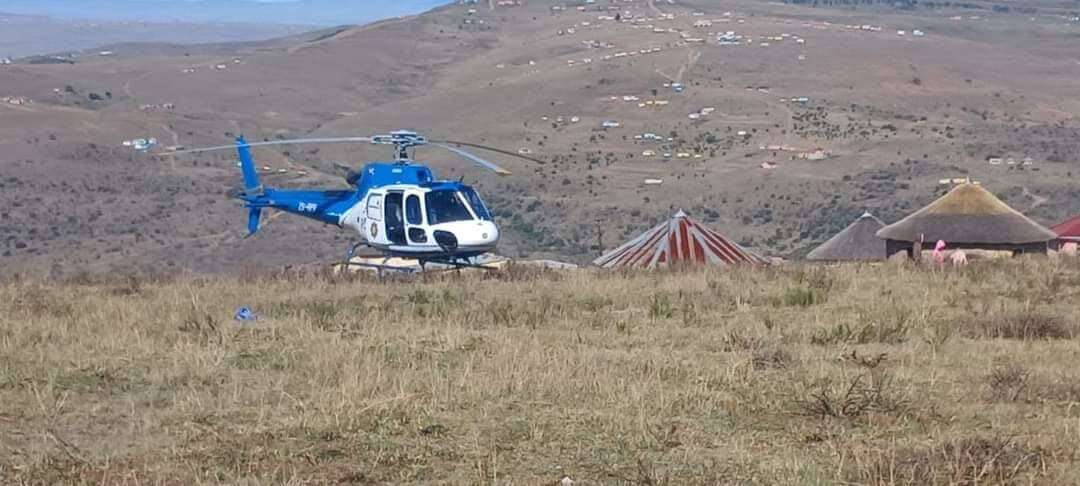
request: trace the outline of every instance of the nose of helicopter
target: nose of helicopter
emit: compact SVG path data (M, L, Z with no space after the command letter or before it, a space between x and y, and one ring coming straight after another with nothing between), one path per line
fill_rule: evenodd
M496 246L500 237L500 233L496 225L490 221L478 221L474 220L441 224L434 228L433 234L435 242L445 251L477 254L492 251Z
M499 231L496 225L490 221L468 221L444 226L444 228L454 235L457 245L463 249L467 248L471 250L487 251L495 247L500 237Z
M500 236L497 226L492 221L475 221L470 227L459 236L459 241L462 246L477 247L494 247L498 241Z

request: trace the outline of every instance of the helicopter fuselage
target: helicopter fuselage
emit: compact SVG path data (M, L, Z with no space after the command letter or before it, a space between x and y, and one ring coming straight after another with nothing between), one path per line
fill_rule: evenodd
M249 223L249 229L258 227L257 209L273 208L356 231L367 245L389 255L423 259L456 259L473 257L494 250L499 240L499 231L492 217L477 193L470 186L454 181L436 181L426 166L398 162L394 163L371 163L349 178L356 190L286 190L262 187L259 194L245 194L240 196L254 212L255 223Z

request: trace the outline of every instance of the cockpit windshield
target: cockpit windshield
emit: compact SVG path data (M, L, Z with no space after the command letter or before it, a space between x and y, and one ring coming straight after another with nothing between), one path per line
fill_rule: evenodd
M488 210L480 198L476 191L467 186L462 188L461 192L465 197L476 215L479 219L491 222L492 218Z
M429 224L434 225L451 222L474 220L468 208L464 202L459 196L457 191L451 190L437 190L426 193L425 197L426 207Z

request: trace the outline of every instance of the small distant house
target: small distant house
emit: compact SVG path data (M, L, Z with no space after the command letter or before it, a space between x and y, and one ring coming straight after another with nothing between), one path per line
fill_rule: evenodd
M811 151L802 153L798 157L805 160L815 161L827 159L828 154L824 149L819 147Z

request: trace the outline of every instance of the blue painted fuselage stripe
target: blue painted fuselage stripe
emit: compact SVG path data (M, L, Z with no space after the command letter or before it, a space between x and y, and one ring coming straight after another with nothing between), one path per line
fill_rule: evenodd
M268 207L292 213L329 224L338 225L343 214L358 203L361 198L361 193L353 190L320 191L310 190L285 190L268 188L263 196L245 198L248 207Z

